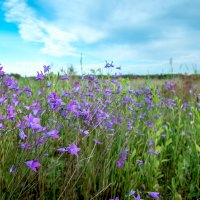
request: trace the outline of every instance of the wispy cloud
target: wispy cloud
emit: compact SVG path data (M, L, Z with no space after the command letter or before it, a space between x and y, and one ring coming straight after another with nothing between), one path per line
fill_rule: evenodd
M42 44L43 45L42 49L41 49L43 53L55 56L69 55L73 55L76 54L76 50L70 43L75 41L77 40L76 36L70 33L68 33L52 25L46 21L38 18L35 13L33 9L28 6L24 0L8 0L4 2L4 9L6 10L5 14L7 22L14 22L18 24L19 32L21 36L24 40L34 42L38 42Z

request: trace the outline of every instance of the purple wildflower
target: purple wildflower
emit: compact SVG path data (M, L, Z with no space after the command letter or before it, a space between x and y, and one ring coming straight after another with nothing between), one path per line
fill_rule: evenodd
M0 63L0 74L2 77L5 73L3 70L3 66L2 68Z
M144 165L144 162L142 160L138 160L137 165L140 166Z
M108 199L111 200L119 200L119 197L115 197L114 199Z
M117 162L117 166L120 168L124 167L123 166L125 161L124 160L120 160Z
M16 126L21 129L25 129L26 128L25 121L20 121L18 125Z
M97 144L103 144L103 143L95 139L93 141Z
M59 133L59 131L55 129L51 131L46 134L47 137L58 138L59 138L58 131Z
M31 161L26 161L25 163L29 168L35 172L37 172L37 168L41 166L41 164L37 161L39 160L29 160Z
M149 126L149 128L153 128L154 124L153 122L144 122L144 124Z
M69 144L68 148L67 149L68 153L75 155L77 158L78 156L78 154L76 154L80 151L80 147L79 149L76 144Z
M19 136L22 140L26 140L28 137L21 128L19 131Z
M48 81L47 86L47 87L51 87L52 85L52 83Z
M159 192L148 192L149 196L155 199L159 199Z
M154 152L152 148L151 147L148 151L148 153L153 153Z
M154 155L158 155L159 153L160 152L155 152L157 151L153 152Z
M143 200L140 198L140 194L138 194L136 198L134 195L134 200Z
M109 68L114 67L113 62L113 61L110 63L109 64L106 60L106 64L104 68Z
M37 72L36 80L44 80L45 78L45 77L42 71L40 72L41 73Z
M121 168L122 168L124 164L127 159L127 155L128 149L127 147L125 150L120 152L119 154L119 158L120 158L117 163L117 166Z
M44 69L44 73L49 72L50 68L49 64L48 66L44 65L43 67Z
M46 142L46 138L44 137L42 138L37 138L35 139L36 145L39 145Z
M13 174L14 172L14 166L13 164L11 168L10 168L9 172Z
M31 92L31 90L29 86L25 86L23 90L27 92Z
M133 196L135 193L134 189L133 191L132 189L129 193L129 196Z
M84 130L80 129L80 133L85 136L89 135L89 131L88 130Z
M155 144L152 140L149 142L149 146L154 146Z
M27 142L23 143L20 145L21 150L22 149L31 149L31 145Z
M3 123L0 123L0 129L6 128L5 127Z
M61 148L57 149L58 151L62 153L67 152L67 148Z
M27 127L33 129L40 129L41 127L42 126L37 123L39 123L41 119L39 118L34 118L32 114L27 115L29 116L24 116L24 118L27 122Z
M51 92L49 96L48 94L48 98L47 102L50 106L52 110L56 110L60 107L58 106L62 106L66 104L62 101L61 97L56 94L56 92Z
M163 133L161 136L163 137L161 138L165 138L166 136L167 135Z
M61 76L60 79L63 80L69 80L68 76L66 75L68 74L65 74Z
M42 95L43 92L40 90L38 90L38 94L39 96Z

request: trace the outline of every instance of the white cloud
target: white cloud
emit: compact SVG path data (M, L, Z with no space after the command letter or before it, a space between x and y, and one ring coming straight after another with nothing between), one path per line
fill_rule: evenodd
M19 32L22 38L27 41L39 42L43 45L42 52L49 55L57 56L72 55L76 55L76 50L71 44L71 42L73 42L77 40L77 39L76 35L66 32L59 28L50 24L50 23L41 19L37 18L35 13L33 9L32 9L26 4L24 0L8 0L4 2L4 7L6 11L5 17L8 22L15 22L17 23L19 28Z
M81 25L77 26L76 24L76 26L72 26L70 29L73 34L76 35L77 35L78 38L86 43L90 44L91 43L97 42L102 39L106 37L106 33L89 27Z
M181 3L188 0L179 0L173 1L175 0L169 0L163 3L163 1L161 0L156 0L152 1L146 0L141 1L133 0L121 0L113 10L111 18L110 17L109 24L110 24L114 27L133 27L135 28L143 26L151 26L153 21L156 18L158 18L162 16L168 12L170 8Z
M129 44L123 45L119 44L101 45L97 51L89 51L87 56L95 59L102 58L105 60L112 61L123 64L127 63L131 63L135 66L135 63L140 63L140 70L143 68L148 68L149 64L162 66L169 63L169 59L172 57L175 65L179 66L182 64L187 64L191 66L193 62L197 64L200 62L200 58L199 54L200 50L197 44L200 42L199 37L199 31L187 30L180 27L176 27L178 28L170 29L166 28L166 31L161 32L159 38L143 43L135 44Z
M15 62L11 61L4 61L2 62L4 69L5 72L8 73L15 73L20 74L24 76L32 76L37 74L37 71L42 71L44 63L46 64L46 62L42 60L40 61L31 62L33 61L28 61L24 60L26 61L19 61Z

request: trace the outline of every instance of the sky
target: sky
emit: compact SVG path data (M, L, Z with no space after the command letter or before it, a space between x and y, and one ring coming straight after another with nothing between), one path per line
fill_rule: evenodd
M95 69L102 68L102 73L108 73L104 67L107 60L108 64L113 61L114 66L121 67L120 73L125 74L150 74L173 73L192 73L196 71L200 72L200 0L169 0L165 1L161 0L108 0L29 0L0 0L0 62L4 67L5 71L9 73L18 73L24 75L34 75L38 71L42 70L44 65L51 65L52 71L58 72L61 68L67 69L69 66L73 65L77 73L81 73L80 61L82 56L83 73L89 73L91 69ZM113 69L111 73L120 71Z

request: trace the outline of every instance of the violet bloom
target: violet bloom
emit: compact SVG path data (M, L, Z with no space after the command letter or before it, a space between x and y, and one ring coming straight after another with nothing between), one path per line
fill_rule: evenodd
M65 104L62 100L60 96L57 96L56 92L51 92L48 96L47 102L50 106L52 110L56 110L57 109L61 106L65 105Z
M40 72L41 73L37 72L36 80L44 80L45 78L45 77L42 71Z
M20 121L18 125L16 126L21 129L25 129L26 128L25 121Z
M38 94L39 96L42 95L43 92L40 90L38 90Z
M155 151L154 153L154 151L151 147L148 151L148 153L156 155L160 154L159 153Z
M159 199L159 192L148 192L149 196L155 199Z
M8 119L14 118L16 114L14 111L15 111L15 107L11 105L8 105L7 109L8 115Z
M145 122L144 124L148 125L150 127L148 128L153 128L154 124L153 122Z
M41 128L41 125L37 124L39 123L41 119L39 118L34 118L32 114L27 115L29 116L24 116L24 118L27 122L28 129L29 128L33 129L37 129Z
M66 75L68 74L65 74L61 76L60 79L63 80L69 80L68 76Z
M111 200L119 200L119 197L117 197L113 199L108 199Z
M140 194L138 194L136 198L134 195L134 200L143 200L140 198Z
M6 128L5 127L3 123L0 123L0 129Z
M39 112L42 112L42 109L40 103L37 101L36 101L32 103L32 111L35 116L37 116Z
M31 145L27 142L26 143L22 143L20 146L21 149L29 149L30 150L31 149Z
M167 135L163 133L161 136L163 137L161 138L165 138L166 136Z
M5 73L3 70L3 68L4 67L0 67L0 74L2 77ZM0 65L1 66L1 63Z
M29 160L31 161L26 161L25 163L29 168L35 172L37 172L37 168L41 166L41 164L37 161L39 160Z
M109 68L114 67L113 62L113 61L110 63L109 64L106 60L106 64L104 68Z
M42 138L36 138L35 142L37 147L38 145L39 147L39 145L46 142L46 138L44 137Z
M155 151L155 152L152 154L157 155L160 153Z
M76 144L69 144L69 147L67 149L68 153L75 155L77 158L78 156L78 154L77 154L80 150L81 149L77 147Z
M67 110L71 111L72 113L77 114L78 112L78 104L74 101L73 101L69 103L67 107Z
M124 160L120 160L117 162L117 166L120 168L124 167L123 166L125 161Z
M93 141L97 144L103 144L103 143L95 139Z
M14 172L14 166L13 164L11 168L10 168L9 172L13 174Z
M21 128L19 131L19 135L20 139L24 140L28 139L28 137Z
M149 146L154 146L155 144L152 140L149 142Z
M51 87L52 85L52 83L48 81L47 86L47 87Z
M129 193L129 196L133 196L135 193L134 189L133 191L132 189Z
M29 86L25 86L23 90L27 92L31 92L31 90Z
M138 166L140 166L144 165L144 162L141 160L140 159L137 163Z
M51 131L46 134L47 137L58 138L59 138L59 134L58 136L59 131L55 129Z
M117 166L121 168L122 168L124 164L127 159L127 155L128 149L127 147L126 149L120 152L119 154L119 158L120 158L117 163Z
M80 133L85 136L89 135L89 131L88 130L84 130L80 129Z
M58 151L62 153L67 152L67 148L61 148L57 149Z
M49 64L48 66L44 65L43 67L44 69L44 73L49 72L50 68Z

